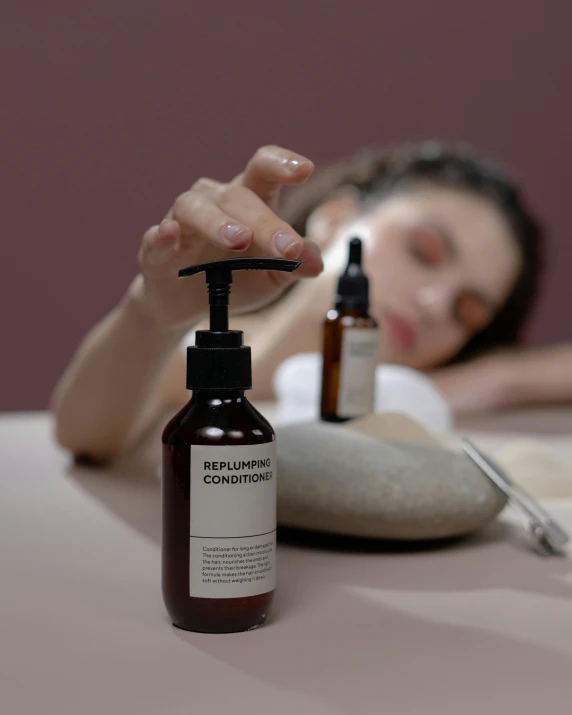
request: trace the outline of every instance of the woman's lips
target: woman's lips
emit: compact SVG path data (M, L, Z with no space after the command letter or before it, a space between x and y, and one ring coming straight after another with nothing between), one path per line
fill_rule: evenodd
M417 336L417 332L412 323L406 319L393 312L385 309L381 314L382 322L390 338L400 349L408 351L412 350L416 342Z

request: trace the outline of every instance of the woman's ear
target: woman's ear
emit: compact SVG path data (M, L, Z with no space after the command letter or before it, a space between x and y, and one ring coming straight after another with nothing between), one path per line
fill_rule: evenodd
M351 187L346 186L312 211L307 221L306 228L306 235L318 244L322 250L327 248L339 229L357 215L359 207L359 198L358 191Z

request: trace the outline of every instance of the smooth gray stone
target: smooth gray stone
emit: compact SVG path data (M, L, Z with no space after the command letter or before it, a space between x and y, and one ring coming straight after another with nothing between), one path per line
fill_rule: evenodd
M505 506L506 498L466 456L431 445L420 445L380 439L323 423L288 425L277 429L278 473L278 521L281 525L354 536L407 540L434 539L468 534L490 522Z

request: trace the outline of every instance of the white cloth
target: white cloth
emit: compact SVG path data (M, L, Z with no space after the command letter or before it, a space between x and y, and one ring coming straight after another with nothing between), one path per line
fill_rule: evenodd
M196 330L194 329L185 334L185 335L179 343L182 350L186 353L186 347L195 345L195 336Z
M434 431L444 433L450 432L453 427L453 417L451 409L432 381L424 373L398 365L379 365L376 370L374 409L376 413L389 412L399 412L416 420ZM277 369L274 376L274 388L277 399L277 413L280 424L285 424L319 419L319 400L321 385L322 356L318 353L303 353L292 356L284 361Z

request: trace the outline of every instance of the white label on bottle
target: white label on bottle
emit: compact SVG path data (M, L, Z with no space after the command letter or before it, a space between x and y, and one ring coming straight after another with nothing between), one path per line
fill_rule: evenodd
M261 445L217 446L191 445L190 472L190 545L189 592L191 597L212 598L235 598L252 596L274 590L276 583L275 555L276 551L276 450L275 441Z
M379 355L379 328L344 328L342 336L339 385L338 392L337 415L341 417L357 417L373 411L375 391L375 373Z

